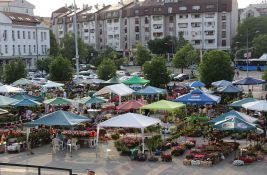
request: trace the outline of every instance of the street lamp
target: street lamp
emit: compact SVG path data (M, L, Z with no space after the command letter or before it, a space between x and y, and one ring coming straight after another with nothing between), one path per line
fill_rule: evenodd
M76 8L76 4L75 0L74 1L74 14L75 12L74 17L74 25L75 39L75 43L76 57L75 55L76 63L76 72L78 78L79 76L79 58L78 47L78 43L77 28L77 17Z

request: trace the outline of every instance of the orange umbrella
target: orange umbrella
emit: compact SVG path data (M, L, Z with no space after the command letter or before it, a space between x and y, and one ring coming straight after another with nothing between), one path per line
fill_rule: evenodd
M134 100L130 100L130 101L125 102L118 106L117 105L117 110L128 111L132 110L136 110L145 105L142 103L142 102Z

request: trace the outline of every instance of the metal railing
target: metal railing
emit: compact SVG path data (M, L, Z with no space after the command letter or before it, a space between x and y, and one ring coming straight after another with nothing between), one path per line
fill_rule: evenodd
M71 175L75 175L73 174L72 173L72 169L61 168L53 167L43 166L31 165L21 164L5 163L0 163L0 171L1 173L1 168L6 167L4 168L9 167L16 167L29 168L36 169L36 172L35 173L39 174L37 175L42 175L42 170L59 171L66 172L66 174ZM57 174L56 172L55 174Z

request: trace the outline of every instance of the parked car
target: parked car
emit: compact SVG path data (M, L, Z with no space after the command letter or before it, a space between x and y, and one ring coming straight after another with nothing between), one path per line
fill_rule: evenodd
M127 75L126 74L126 72L122 70L118 70L120 71L116 71L116 75L120 77Z
M141 72L134 72L130 74L132 75L130 76L135 76L144 77L143 73Z
M174 77L173 79L176 81L183 81L189 79L189 75L187 74L182 74L184 73L180 74Z

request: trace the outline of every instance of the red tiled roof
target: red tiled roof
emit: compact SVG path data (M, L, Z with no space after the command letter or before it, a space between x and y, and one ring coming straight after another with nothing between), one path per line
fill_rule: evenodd
M25 14L10 12L2 12L4 15L11 19L13 24L22 25L34 25L42 23L36 18L32 16Z
M62 7L53 12L54 13L65 13L70 10L66 7Z

